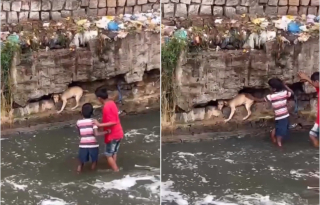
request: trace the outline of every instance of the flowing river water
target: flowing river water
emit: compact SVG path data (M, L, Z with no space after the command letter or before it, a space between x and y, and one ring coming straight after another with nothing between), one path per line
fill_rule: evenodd
M84 168L84 172L78 175L75 171L77 163L77 156L79 139L78 139L76 127L66 127L55 129L39 131L33 133L7 136L2 136L1 141L1 204L12 205L90 205L113 204L136 205L140 204L151 205L158 205L160 202L160 126L159 112L152 112L147 114L131 116L127 116L121 119L122 124L125 132L125 137L120 147L118 158L118 164L121 170L118 174L111 172L102 153L104 149L103 142L103 137L99 138L100 148L100 155L97 170L92 172L89 165Z
M219 139L209 142L170 144L162 145L162 190L161 194L162 198L162 205L206 205L210 204L215 205L315 205L319 204L319 196L317 192L306 188L312 186L318 187L319 183L319 151L312 147L308 139L308 132L297 132L291 134L292 140L284 145L282 150L273 145L267 137L269 133L261 134L264 136L241 136Z

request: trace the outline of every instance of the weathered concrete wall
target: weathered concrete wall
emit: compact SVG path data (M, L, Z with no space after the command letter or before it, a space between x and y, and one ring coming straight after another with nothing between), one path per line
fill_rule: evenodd
M289 83L298 82L297 72L301 70L310 75L314 72L319 70L319 43L318 39L310 39L307 42L295 45L286 45L285 50L281 52L280 59L276 58L277 42L271 42L266 44L266 51L262 50L254 50L247 53L240 50L234 50L206 51L195 53L189 53L186 57L181 60L180 64L176 70L176 77L178 96L178 106L184 110L189 112L195 105L203 104L220 99L232 99L243 87L268 88L267 82L270 77L278 77Z
M319 0L251 0L179 0L162 0L162 14L164 18L173 17L190 17L192 16L203 15L224 16L231 17L237 14L246 14L246 13L262 15L284 15L288 14L291 15L312 14L317 15L319 12Z
M40 98L42 96L54 93L62 93L71 82L91 82L99 80L107 80L122 74L127 84L143 81L144 72L160 68L160 42L159 35L151 32L143 32L141 33L130 34L125 38L117 41L107 42L102 51L97 52L101 49L98 39L90 42L89 48L79 48L74 51L66 49L49 50L49 51L42 50L25 57L15 63L18 65L12 67L13 91L14 101L21 106L25 106L28 100Z
M1 19L2 23L8 22L9 23L14 23L26 21L31 20L56 20L62 18L73 16L73 17L90 16L101 16L112 15L112 16L126 13L130 14L138 12L145 12L152 9L160 9L160 4L158 0L2 0L1 3Z

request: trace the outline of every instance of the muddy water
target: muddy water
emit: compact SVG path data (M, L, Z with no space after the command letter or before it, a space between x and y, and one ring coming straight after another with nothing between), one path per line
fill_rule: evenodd
M319 182L319 151L311 147L308 138L308 132L292 133L292 141L284 145L283 150L272 145L268 139L260 136L250 137L234 137L226 139L220 139L210 142L191 143L179 144L167 144L162 146L162 154L163 158L162 167L162 205L204 205L208 204L223 205L312 205L319 204L319 196L315 191L307 190L307 186L318 186Z
M105 158L100 154L97 171L91 172L89 166L85 167L83 174L77 175L75 171L77 161L76 160L79 140L77 136L77 130L73 127L67 127L53 130L41 131L35 133L15 136L2 136L1 145L1 200L2 204L11 205L85 205L118 204L133 205L138 204L155 205L160 203L159 194L159 173L160 162L159 111L147 114L134 116L127 116L121 119L126 135L121 145L118 157L118 164L121 170L119 173L112 173L108 167ZM101 154L104 148L103 143L103 139L99 137L100 149Z

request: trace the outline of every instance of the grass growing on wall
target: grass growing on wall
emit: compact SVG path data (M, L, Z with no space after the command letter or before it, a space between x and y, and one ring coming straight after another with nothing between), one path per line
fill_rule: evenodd
M13 98L11 90L11 68L13 60L15 53L19 51L20 47L17 43L11 42L7 41L9 42L4 43L1 48L1 112L5 114L10 112L12 108L13 100Z
M176 102L176 98L177 98L175 90L176 89L175 78L175 70L178 65L179 59L181 54L187 47L187 42L183 40L175 38L172 38L166 43L161 47L161 104L161 108L162 122L173 122L173 116L175 112Z

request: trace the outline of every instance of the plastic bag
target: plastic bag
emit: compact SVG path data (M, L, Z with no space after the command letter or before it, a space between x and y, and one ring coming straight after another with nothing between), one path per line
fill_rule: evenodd
M116 22L112 21L110 21L108 25L108 30L111 31L118 31L119 30L119 26Z
M185 39L183 40L187 39L187 32L183 29L179 30L174 33L174 35L176 38Z
M294 22L290 22L288 25L288 31L291 33L299 33L300 31L300 27L299 29L300 25L298 23Z
M20 43L20 40L18 35L14 34L13 34L11 36L10 34L7 38L7 41L14 43Z

